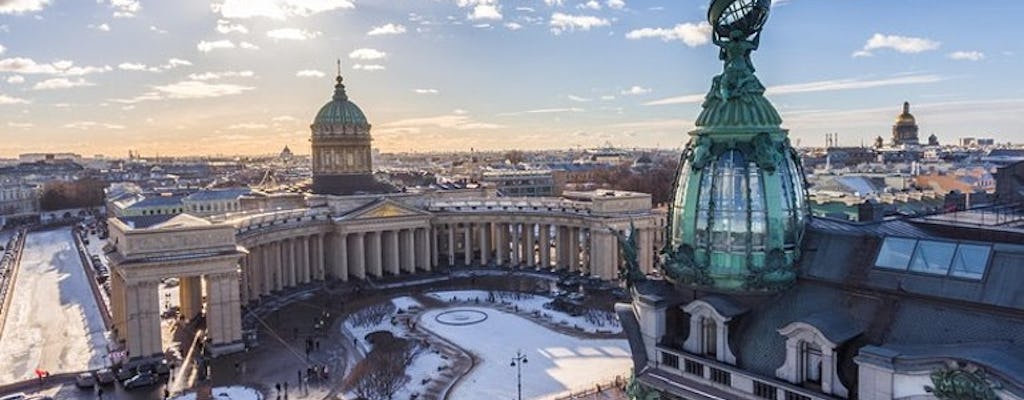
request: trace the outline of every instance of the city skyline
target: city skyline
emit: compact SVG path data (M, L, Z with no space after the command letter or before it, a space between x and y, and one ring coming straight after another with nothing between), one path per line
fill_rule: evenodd
M308 154L309 122L332 93L335 59L341 58L349 95L373 124L374 147L386 152L453 150L546 149L605 145L674 148L684 145L712 76L720 71L705 19L704 1L455 0L451 1L221 0L172 4L127 0L88 2L17 0L0 4L0 115L4 120L0 158L28 152L74 151L84 154L123 155L129 150L167 155L275 153L286 145L299 154ZM1024 90L1002 82L1019 64L1020 43L989 38L985 26L1010 23L1024 6L1008 0L979 5L964 2L923 9L914 1L823 2L777 0L771 18L774 29L766 34L754 62L795 143L823 146L825 133L838 132L841 145L870 144L876 135L886 138L903 101L910 101L924 138L934 133L946 144L961 136L991 136L1001 143L1014 139L1019 126L1013 118L1024 110Z

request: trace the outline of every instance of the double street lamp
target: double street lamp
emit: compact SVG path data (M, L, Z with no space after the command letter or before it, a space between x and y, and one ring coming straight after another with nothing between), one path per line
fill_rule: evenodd
M521 350L517 350L516 356L512 360L510 366L516 367L517 371L517 386L518 400L522 400L522 388L521 371L522 365L528 362L527 358L525 354L523 354Z

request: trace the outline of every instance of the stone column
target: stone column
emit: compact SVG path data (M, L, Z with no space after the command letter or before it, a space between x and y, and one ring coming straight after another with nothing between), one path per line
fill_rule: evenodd
M294 266L294 246L291 239L284 239L281 243L282 275L281 273L282 288L289 288L294 286L294 274L293 270Z
M519 230L520 226L518 223L511 223L509 231L509 244L511 252L510 255L510 267L517 268L521 265L520 250L521 235Z
M325 280L326 270L324 263L325 258L328 253L324 246L324 237L326 234L323 233L315 235L314 249L313 256L313 275L315 280Z
M290 253L290 259L292 262L291 268L289 270L290 274L289 281L290 286L293 287L297 286L301 283L300 279L302 258L301 257L301 237L297 237L292 239L291 238Z
M399 236L401 247L400 252L401 270L410 273L415 273L416 248L414 244L414 231L411 229L404 229L397 232Z
M200 276L194 276L190 277L179 277L179 298L181 315L190 321L202 312L202 285Z
M115 269L111 269L110 274L111 285L110 306L114 326L113 328L118 337L122 339L126 337L127 329L126 323L125 306L126 299L125 296L125 282L122 276Z
M261 270L260 291L261 295L269 295L272 289L272 284L273 256L272 245L268 243L260 246L261 254Z
M433 261L431 258L431 254L437 254L431 252L431 240L432 236L430 227L415 229L418 244L417 245L417 263L416 267L425 271L431 271Z
M381 233L383 237L383 261L385 270L392 275L399 275L399 265L400 261L398 233L397 231L385 231Z
M495 251L496 263L500 268L507 265L505 260L508 254L508 244L506 240L508 226L504 223L499 222L495 224Z
M364 233L359 233L351 234L347 239L348 243L348 263L350 267L351 274L361 279L365 279L366 275L366 259L365 252Z
M480 224L480 235L479 239L480 247L480 261L482 266L487 266L489 262L489 258L491 249L491 236L490 231L491 227L490 223L485 222Z
M274 270L273 274L274 278L274 291L280 291L284 286L283 282L284 276L284 270L283 241L278 241L274 243Z
M644 228L640 230L639 229L640 235L638 242L640 263L640 270L646 274L653 272L654 268L654 241L653 243L654 231L650 228Z
M551 269L551 253L550 255L551 248L550 244L551 240L550 233L550 224L540 224L540 237L538 247L540 258L540 267L546 270Z
M251 295L250 287L251 287L249 268L250 259L248 255L244 255L238 262L238 268L240 275L240 286L241 303L243 304L247 303Z
M350 264L350 260L348 254L348 245L347 234L343 233L335 233L332 238L332 250L333 256L331 257L335 260L332 272L331 274L337 279L344 281L348 281Z
M446 224L447 228L448 238L447 242L448 262L448 266L455 266L455 224Z
M557 239L558 269L560 270L567 269L569 262L569 228L565 226L559 226L558 229Z
M464 236L464 261L467 266L471 265L473 260L473 246L472 242L473 230L473 223L465 223Z
M524 244L523 248L526 266L530 268L536 268L535 243L534 245L535 233L535 225L532 223L523 224L524 230Z
M576 272L580 271L579 254L579 228L575 227L570 227L569 230L570 234L569 239L569 262L568 267L571 271Z
M221 273L205 276L207 291L207 305L209 312L207 316L207 332L214 346L241 342L241 323L240 306L238 294L237 276L233 273Z
M433 225L425 229L428 236L430 253L430 264L426 268L427 270L431 270L439 265L439 255L438 234L436 229Z
M126 329L125 336L127 348L130 358L145 357L163 353L161 334L161 325L159 304L158 283L154 281L148 282L129 283L126 288L125 305Z
M367 249L367 258L366 256L368 274L375 277L379 277L383 276L381 259L382 255L381 240L381 236L380 232L368 232Z
M617 278L617 262L618 258L617 239L612 233L602 229L595 231L591 230L590 257L591 274L599 275L602 279L612 280Z
M310 236L303 236L300 240L301 248L300 279L299 283L303 284L307 284L311 282L311 270L310 243Z

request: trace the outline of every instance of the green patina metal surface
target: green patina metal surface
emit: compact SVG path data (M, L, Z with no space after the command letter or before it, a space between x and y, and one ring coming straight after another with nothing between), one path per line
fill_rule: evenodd
M790 143L778 112L764 96L765 88L757 78L750 56L759 46L762 28L767 20L771 0L714 0L709 8L709 22L713 28L713 42L721 48L719 57L723 62L723 72L714 77L686 151L681 159L670 206L669 224L662 261L668 276L679 284L708 286L728 290L781 290L795 282L799 244L808 213L805 186L800 160Z
M951 367L935 371L930 376L933 386L926 386L925 390L940 400L998 400L999 397L996 392L1001 386L989 379L981 368L961 368Z
M340 74L337 78L334 94L331 101L323 106L317 114L314 120L314 125L350 125L364 127L369 125L367 119L364 114L358 106L349 100Z

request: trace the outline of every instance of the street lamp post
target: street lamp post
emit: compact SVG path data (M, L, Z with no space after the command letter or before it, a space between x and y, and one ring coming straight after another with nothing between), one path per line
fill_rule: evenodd
M522 400L522 388L521 369L522 365L528 362L527 358L525 354L523 354L521 350L517 350L516 356L512 360L510 365L517 368L517 386L518 400Z

